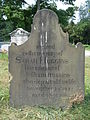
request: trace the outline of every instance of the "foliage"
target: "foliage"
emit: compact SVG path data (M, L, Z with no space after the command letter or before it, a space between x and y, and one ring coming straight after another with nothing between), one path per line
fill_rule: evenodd
M1 0L0 9L0 38L3 42L4 40L7 41L11 38L9 38L9 34L14 28L15 26L16 28L16 23L19 22L20 19L22 19L22 15L20 11L19 10L21 5L21 1L20 3L19 0L14 1L16 0L9 0L11 1L5 0Z
M6 0L0 0L0 41L7 41L11 38L9 38L9 33L18 27L22 27L23 25L23 21L22 23L23 19L23 14L21 9L24 4L25 4L27 3L23 0L8 0L10 1Z
M80 42L82 42L84 44L90 44L90 19L84 19L79 22L80 23L74 24L74 23L72 20L71 23L66 27L66 31L68 31L70 35L70 42L77 44L75 43Z
M44 1L44 2L48 2L53 1L53 2L58 1L64 2L66 4L72 4L73 6L73 2L77 1L76 0L36 0L37 8L38 11L40 8L40 4Z
M4 53L0 53L0 60L8 60L8 54Z
M43 0L45 1L46 2L52 1L56 2L54 1L59 1L69 4L74 4L72 3L76 1L76 0ZM44 1L42 0L35 0L40 3L42 1Z
M90 20L90 0L86 0L85 4L81 5L79 9L79 12L80 20L87 18L89 18Z
M85 67L86 65L85 70L85 100L83 102L79 104L73 105L71 109L63 111L61 109L57 109L55 108L42 106L28 107L27 106L23 108L18 108L18 109L10 107L8 104L9 104L9 82L10 82L8 78L9 78L8 69L8 61L4 59L5 60L1 59L3 60L0 59L0 119L3 120L12 120L12 117L15 120L90 120L90 113L89 115L90 111L90 58L87 57L85 61Z
M90 45L86 45L88 44L84 45L85 49L90 51Z
M72 19L71 23L64 29L69 32L70 36L70 42L77 44L75 43L80 42L82 42L84 44L90 44L90 11L89 13L90 7L90 0L86 0L85 4L80 6L79 10L80 22L79 22L76 24L75 25Z
M0 41L7 41L11 38L9 38L9 33L17 28L21 28L20 27L30 32L31 30L31 26L33 19L33 18L37 11L37 5L33 5L28 7L29 8L23 9L22 8L23 4L25 4L27 3L23 0L22 1L16 0L9 0L11 1L5 0L1 0L0 5L0 9L1 7L0 12ZM60 24L64 27L68 25L68 21L73 15L74 17L75 7L71 7L66 10L66 11L59 9L61 10L57 10L57 6L56 6L55 2L51 3L46 2L49 0L41 0L40 3L41 9L43 8L47 8L52 10L55 11L59 18L59 20Z

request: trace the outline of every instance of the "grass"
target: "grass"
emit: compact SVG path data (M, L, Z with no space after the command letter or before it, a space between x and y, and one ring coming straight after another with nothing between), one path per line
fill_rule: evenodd
M85 49L86 50L90 50L90 45L84 45Z
M0 53L0 60L8 60L8 55L4 53Z
M10 108L8 104L9 102L9 82L8 65L8 60L7 56L3 54L2 58L0 58L0 120L90 120L90 57L87 57L85 61L85 99L82 103L74 105L73 105L71 109L63 111L61 109L57 109L43 106L35 107L27 107L20 109L16 109L11 107Z

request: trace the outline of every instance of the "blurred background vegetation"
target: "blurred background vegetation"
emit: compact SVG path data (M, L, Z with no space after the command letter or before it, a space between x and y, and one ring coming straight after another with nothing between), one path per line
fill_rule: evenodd
M74 44L76 44L78 42L82 42L84 44L90 44L90 0L86 0L85 4L80 6L80 8L77 7L73 4L75 0L59 0L67 4L71 4L72 6L73 7L69 7L65 10L59 9L57 9L56 0L36 0L36 4L35 5L28 5L28 4L25 0L0 0L0 42L7 41L11 40L10 39L8 34L17 28L22 28L29 32L31 32L31 26L33 19L33 18L39 8L40 9L47 8L52 10L58 15L59 21L60 24L64 31L69 33L70 37L70 42ZM76 24L74 23L75 17L75 11L79 11L79 13L80 21ZM24 6L27 5L29 6L26 9ZM49 2L52 1L54 2Z

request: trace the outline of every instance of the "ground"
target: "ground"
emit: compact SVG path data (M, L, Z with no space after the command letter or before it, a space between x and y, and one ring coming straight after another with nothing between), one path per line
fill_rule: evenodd
M90 120L90 57L86 57L85 60L85 100L80 103L76 104L73 104L72 108L69 109L64 111L60 109L56 109L51 107L40 106L36 107L28 107L16 109L9 106L9 89L10 83L9 79L8 66L8 60L7 55L3 54L1 55L0 56L0 120Z

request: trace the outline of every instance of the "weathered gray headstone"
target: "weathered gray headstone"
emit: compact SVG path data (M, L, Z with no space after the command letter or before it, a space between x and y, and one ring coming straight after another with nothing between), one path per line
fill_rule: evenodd
M10 46L9 55L9 70L12 76L12 78L10 88L10 104L15 107L27 105L33 106L36 105L42 105L58 107L63 107L71 105L73 102L80 101L84 99L84 49L81 43L78 43L76 47L72 47L72 46L69 42L68 34L63 32L59 24L58 23L58 18L56 14L53 11L44 9L39 11L38 11L34 18L32 29L30 37L28 41L22 45L18 47L18 46L13 44Z

